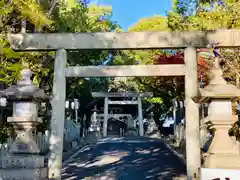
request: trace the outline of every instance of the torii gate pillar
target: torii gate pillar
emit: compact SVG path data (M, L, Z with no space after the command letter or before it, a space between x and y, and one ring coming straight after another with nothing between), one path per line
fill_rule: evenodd
M196 48L192 47L187 47L185 50L184 56L186 69L185 80L185 126L186 126L185 130L186 142L187 170L188 178L192 178L199 177L199 171L201 167L201 159L200 146L199 115L199 104L195 103L192 99L192 97L194 97L198 95L198 90L197 67L197 59Z
M107 133L108 119L108 97L105 97L104 100L104 115L103 130L103 136L106 137L107 137Z
M138 115L139 129L139 134L140 136L144 136L144 133L143 120L142 105L141 97L139 95L138 98Z

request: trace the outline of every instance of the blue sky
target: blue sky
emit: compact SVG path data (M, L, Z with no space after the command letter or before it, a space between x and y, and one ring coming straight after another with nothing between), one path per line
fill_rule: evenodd
M165 16L167 11L171 9L171 0L91 0L94 2L98 4L107 5L111 5L113 9L113 15L112 19L113 21L117 21L124 30L127 30L129 26L133 25L137 22L139 18L146 17L150 17L156 14L160 15Z

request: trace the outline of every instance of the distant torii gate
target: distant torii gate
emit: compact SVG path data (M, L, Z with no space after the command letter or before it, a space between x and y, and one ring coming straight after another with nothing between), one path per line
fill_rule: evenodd
M21 51L37 51L41 50L48 51L56 51L54 70L53 98L52 105L51 134L50 141L49 178L59 180L61 179L62 156L63 144L63 135L65 111L66 83L66 77L109 77L144 76L185 76L185 110L186 138L187 172L189 177L198 176L201 165L200 143L199 122L199 110L198 105L191 98L198 95L197 64L197 48L202 48L214 42L219 42L216 47L240 47L240 30L217 30L213 31L200 31L178 32L125 32L119 33L113 32L91 33L56 33L10 34L8 37L10 45L14 50ZM184 60L185 64L157 65L143 65L121 66L74 66L66 67L67 61L67 50L110 50L133 49L162 49L171 49L184 48Z
M126 92L105 92L107 93L101 92L93 92L92 95L94 97L104 97L104 115L103 132L103 136L107 136L108 117L108 105L111 104L134 104L138 105L138 112L139 130L139 135L142 136L144 135L143 119L142 108L142 101L141 99L145 97L152 97L153 95L153 93L149 92L142 93ZM137 101L109 101L110 96L111 97L137 97Z

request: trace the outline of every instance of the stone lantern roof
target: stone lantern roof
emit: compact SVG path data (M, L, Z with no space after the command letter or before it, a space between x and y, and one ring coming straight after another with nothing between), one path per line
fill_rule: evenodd
M221 68L219 64L219 60L217 56L215 59L213 70L212 68L211 72L213 76L212 79L208 85L204 88L199 88L199 92L197 96L192 99L197 103L202 103L207 102L211 99L230 99L233 101L235 101L239 99L240 97L240 89L238 89L235 85L231 84L228 84L224 78L222 76L223 73Z
M44 92L44 90L39 88L35 86L30 78L31 78L32 74L31 70L27 68L26 68L21 71L21 78L17 83L17 85L12 85L5 90L1 91L0 92L0 96L6 97L9 100L17 101L18 100L33 100L37 101L41 100L42 101L46 99L48 99L48 97Z

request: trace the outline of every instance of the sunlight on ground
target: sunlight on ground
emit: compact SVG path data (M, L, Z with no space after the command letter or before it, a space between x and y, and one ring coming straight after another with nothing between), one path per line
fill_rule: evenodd
M83 180L116 180L116 172L114 171L108 171L103 174L105 175L100 175L100 174L93 177L94 176L88 177L83 178Z
M116 151L118 150L114 151L103 152L104 155L119 156L123 156L122 157L130 155L129 154L129 152L125 151Z
M156 148L158 149L154 149L153 152L157 152L161 150L160 148Z
M123 157L121 156L111 156L107 155L105 156L99 157L97 161L86 165L85 167L87 168L95 166L101 166L117 162L118 161Z
M142 154L153 154L153 153L157 155L156 152L160 151L162 149L159 148L155 148L157 149L149 150L136 150L135 153Z
M133 180L137 178L149 180L155 179L156 177L168 180L170 178L176 180L183 180L187 178L183 174L186 172L177 166L185 166L178 163L180 162L174 160L173 154L165 147L163 143L155 143L156 141L151 142L150 140L137 138L133 139L124 138L126 139L116 138L111 139L105 138L107 139L101 140L94 145L92 145L82 153L82 159L78 154L78 158L74 158L74 161L68 163L67 170L62 172L62 176L64 176L69 179L63 179L66 180L71 180L76 179L81 177L82 180L109 180L126 179Z
M73 176L71 177L64 180L75 180L79 177L75 176Z
M73 163L70 163L69 166L82 167L88 168L90 167L97 166L101 166L113 163L120 161L123 157L128 156L129 156L129 152L122 152L116 151L113 151L109 152L105 152L104 155L99 157L94 160L94 162L89 161L87 162L81 163L77 162Z
M134 152L137 152L135 153L142 154L150 154L151 152L151 150L138 150Z

